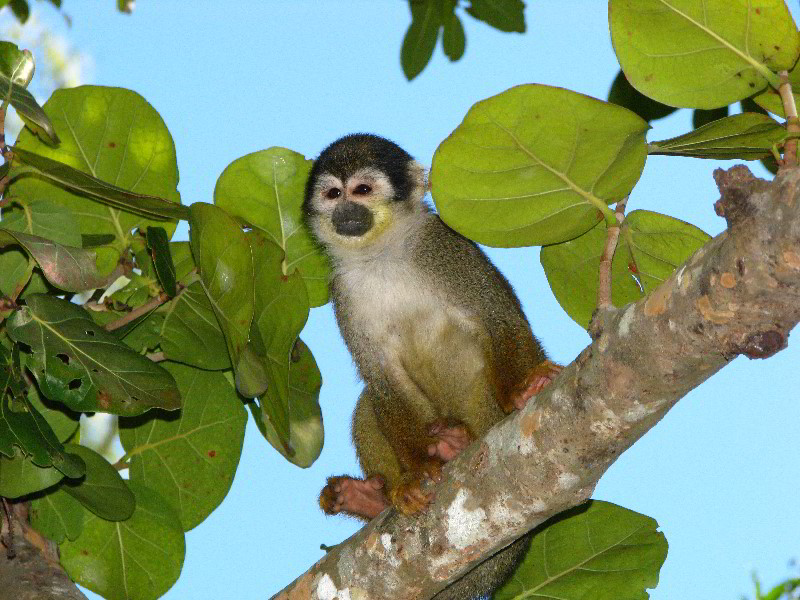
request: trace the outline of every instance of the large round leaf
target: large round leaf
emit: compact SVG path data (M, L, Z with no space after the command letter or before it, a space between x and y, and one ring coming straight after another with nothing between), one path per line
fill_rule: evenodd
M162 413L152 412L137 418L120 420L120 439L130 459L130 480L144 484L159 492L177 511L184 530L188 531L203 521L222 501L230 488L240 458L247 416L243 405L234 388L222 372L206 371L168 362L165 367L175 378L183 399L183 406L177 418L167 417Z
M180 574L185 554L185 542L179 519L172 507L156 492L136 482L130 482L136 501L136 509L129 520L117 522L107 521L87 512L81 535L74 541L66 541L60 546L61 564L75 582L101 595L108 600L155 600L164 594L175 582Z
M265 231L269 238L286 253L282 266L283 274L287 275L298 269L308 290L309 300L313 308L326 303L328 299L329 264L325 255L320 251L303 224L302 211L305 184L313 161L305 159L302 155L284 148L273 147L238 158L226 168L219 178L214 191L214 203L232 214L241 216L249 223Z
M639 179L646 157L645 135L648 124L629 110L567 90L541 85L522 85L478 103L472 107L462 123L439 147L434 156L431 176L433 196L440 214L447 224L471 239L487 245L507 247L556 243L578 236L596 224L609 204L627 195Z
M609 15L612 43L625 75L635 88L649 97L668 105L708 109L723 106L750 96L771 84L776 88L778 83L777 71L792 68L800 52L800 37L784 0L760 0L755 7L750 0L610 0Z
M77 88L57 90L43 106L63 140L57 149L46 145L28 131L22 131L16 144L22 148L60 162L127 190L157 196L175 202L181 201L177 190L178 174L174 143L161 117L149 103L137 93L126 89L94 86L82 86ZM153 224L164 227L171 236L176 223L167 221L151 221L142 216L121 211L72 193L64 188L36 177L22 176L11 184L14 194L24 197L44 197L71 210L77 216L81 234L109 234L114 236L114 246L121 250L128 244L131 230ZM15 166L12 176L20 170Z

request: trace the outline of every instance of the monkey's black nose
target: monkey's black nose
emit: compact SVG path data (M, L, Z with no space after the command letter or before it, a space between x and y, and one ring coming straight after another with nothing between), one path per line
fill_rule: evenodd
M366 233L373 226L373 217L371 211L363 205L355 202L346 201L337 205L332 214L331 221L336 232L341 235L354 236L360 236Z

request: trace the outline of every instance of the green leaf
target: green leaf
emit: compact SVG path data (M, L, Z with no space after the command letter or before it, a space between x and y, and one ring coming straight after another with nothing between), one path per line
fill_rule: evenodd
M406 78L410 81L422 72L432 57L442 23L439 8L434 0L409 0L412 20L403 41L401 51L401 65Z
M785 128L768 116L754 113L742 113L733 116L720 119L680 136L666 140L654 142L648 145L648 151L652 154L680 155L714 159L730 159L755 160L771 155L770 149L785 140L787 133Z
M114 336L95 324L83 309L64 300L45 295L32 295L26 299L27 305L16 310L7 323L8 334L15 342L29 345L32 351L26 358L28 366L38 381L42 393L51 399L62 402L74 410L82 412L99 411L131 416L155 407L173 410L180 407L180 396L172 378L163 368L132 350Z
M7 230L35 235L65 246L80 246L81 241L75 218L68 210L42 199L37 199L30 202L19 202L3 208L0 227ZM6 295L11 294L17 285L24 284L23 277L29 266L29 258L22 249L7 247L0 251L0 292ZM19 243L10 241L15 247Z
M60 141L50 120L29 91L25 89L33 75L35 67L32 55L28 50L20 51L17 46L9 42L1 42L0 51L0 97L4 102L7 98L26 125L47 144L57 145Z
M185 283L187 278L196 267L191 251L191 247L189 242L170 242L170 249L176 273L176 280Z
M269 442L274 447L288 460L294 464L303 468L308 467L316 460L322 449L324 434L322 417L318 401L322 382L320 373L313 356L302 340L298 339L292 351L289 375L289 443L292 453L285 449L272 423L265 418L262 408L256 401L248 403L248 407L259 430Z
M612 0L609 4L609 17L612 42L621 66L631 84L638 90L649 97L668 105L708 109L727 105L765 89L767 85L778 86L777 71L792 68L800 52L800 36L784 0L762 0L755 11L749 0Z
M214 370L229 369L231 365L225 339L216 317L210 301L200 282L193 282L159 314L162 318L161 325L159 330L161 347L167 359L204 369Z
M10 79L14 85L26 88L32 79L35 69L35 65L33 57L30 51L26 50L21 50L13 43L6 41L0 41L0 74Z
M28 455L33 463L40 467L54 467L70 478L80 477L85 471L85 466L80 457L66 451L42 416L25 400L15 403L18 406L12 406L10 394L3 394L0 398L0 452L10 458L15 456L14 445Z
M150 252L157 277L164 290L170 298L174 297L177 293L175 266L170 251L168 237L164 229L160 227L150 226L147 230L147 247Z
M272 425L286 451L291 456L294 452L290 443L289 375L291 351L308 318L309 310L308 296L301 275L296 271L288 276L283 274L281 268L283 253L281 249L255 230L249 234L255 269L254 286L256 292L254 317L250 335L250 347L260 363L266 365L269 382L266 392L259 398L263 415Z
M13 458L8 458L0 454L0 496L8 498L16 498L46 489L58 483L64 476L59 470L53 467L38 467L19 450Z
M29 6L27 0L10 0L9 5L16 18L20 21L21 24L25 24L28 19L30 15L30 11Z
M613 82L608 95L608 102L627 108L632 111L648 122L666 117L677 110L675 107L671 107L651 99L637 91L628 81L623 72L621 70L617 75Z
M729 115L729 107L728 105L719 108L710 110L698 109L694 109L692 116L692 125L695 130L703 126L724 118Z
M41 398L36 386L30 386L28 390L28 399L33 407L48 423L59 442L64 442L70 438L75 432L79 425L80 414L69 410L62 404L53 402L49 400Z
M646 590L654 588L658 582L660 568L666 558L668 545L664 535L657 530L658 524L654 519L607 502L591 501L586 504L560 515L537 530L533 537L530 550L512 578L494 593L493 600L506 600L528 598L557 598L561 600L646 600L649 596Z
M710 236L694 226L674 218L648 211L638 210L630 213L623 222L617 248L612 263L612 302L617 308L636 301L654 289L694 252L709 240ZM596 305L598 270L608 231L603 223L583 235L567 242L542 248L540 259L552 291L565 312L582 327L587 328Z
M233 386L223 373L206 371L175 364L166 364L165 368L174 376L184 400L183 409L176 415L153 411L140 417L120 420L120 439L130 461L130 480L147 485L161 494L178 513L184 530L188 531L202 522L222 501L230 489L242 450L247 413Z
M44 275L51 284L65 291L76 292L93 289L104 286L108 283L108 275L97 272L97 253L93 250L86 250L79 248L61 245L41 237L8 230L0 228L0 247L19 244L27 251L36 262ZM2 285L10 285L7 281Z
M752 99L744 99L742 103L754 103L763 110L766 110L785 119L785 113L782 100L778 89L771 87L767 87L763 92L752 97ZM789 72L789 78L795 103L795 106L800 105L800 60ZM752 111L752 107L746 109Z
M178 516L167 501L156 492L137 482L130 482L129 485L136 499L136 509L129 520L118 522L107 521L87 513L82 534L74 541L66 541L60 545L61 563L73 581L101 595L108 600L155 600L164 594L177 580L183 564L185 553L185 540Z
M190 236L192 251L203 285L225 337L228 350L236 377L236 389L246 397L252 397L263 393L267 386L266 373L255 368L249 361L250 356L246 349L254 307L254 291L253 286L254 268L248 239L238 223L222 209L211 204L195 203L190 206Z
M477 19L485 22L489 25L501 31L524 33L526 29L524 15L524 2L521 0L471 0L471 6L467 7L466 11L472 16Z
M25 131L21 132L15 147L15 152L21 149L66 165L135 195L155 196L176 203L181 200L177 189L178 175L174 144L165 124L154 108L139 95L129 90L95 86L83 86L75 88L56 90L44 107L58 130L64 132L65 138L57 149L47 147ZM83 195L36 175L18 173L31 167L16 166L11 170L13 179L10 189L16 196L34 198L43 197L70 210L78 217L80 233L84 235L114 235L116 249L122 251L129 245L134 228L143 230L153 222L141 215L123 211L88 199ZM88 181L84 185L91 191L111 195L108 189L94 190ZM174 231L175 223L162 223L170 236Z
M444 0L441 5L443 12L442 18L443 26L443 35L442 39L444 54L452 61L458 61L463 55L465 50L466 40L463 26L459 18L455 12L457 2L453 0Z
M484 244L503 247L548 244L574 238L594 226L602 217L604 211L611 216L607 205L626 196L640 177L646 156L645 134L649 126L641 118L626 109L563 89L540 85L522 85L478 103L472 107L462 123L436 150L431 171L432 193L442 219L450 226L469 238Z
M60 489L72 496L88 509L101 518L110 521L123 521L127 519L134 513L135 501L133 494L117 471L105 458L90 448L76 444L67 444L67 449L81 457L86 465L86 475L78 481L66 480Z
M87 196L111 207L127 211L153 220L184 219L188 218L188 208L178 203L173 202L148 194L134 193L101 180L78 169L58 161L15 147L14 156L21 164L31 168L29 172L19 167L15 172L15 177L30 172L43 178L70 190L76 194Z
M80 503L60 488L48 492L32 500L30 508L30 522L33 527L48 538L58 543L62 543L66 539L75 540L83 530L84 510Z
M303 223L302 207L305 185L313 161L305 159L302 155L284 148L274 147L238 158L226 168L219 178L214 191L214 203L232 214L240 216L250 224L263 230L285 253L285 259L282 265L283 272L286 276L297 268L305 282L312 307L321 306L328 301L328 283L330 272L328 260L315 243Z

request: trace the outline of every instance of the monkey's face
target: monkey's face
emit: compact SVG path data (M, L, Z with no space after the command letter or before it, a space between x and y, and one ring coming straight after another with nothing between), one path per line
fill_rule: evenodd
M382 244L411 214L418 214L424 193L424 170L404 151L392 143L376 136L356 135L346 137L334 143L322 153L312 169L306 191L305 208L307 222L316 237L332 254L336 255L338 250L350 251Z

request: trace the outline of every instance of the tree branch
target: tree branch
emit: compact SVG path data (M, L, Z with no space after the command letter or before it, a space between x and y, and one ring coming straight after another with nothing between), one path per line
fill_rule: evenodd
M436 487L436 497L426 513L414 519L387 510L346 541L336 547L276 597L281 599L322 598L428 598L496 551L554 515L589 498L599 478L618 457L657 422L682 397L742 353L752 358L770 356L784 347L789 332L800 317L800 169L786 169L771 183L754 179L746 167L714 172L722 197L715 206L728 222L728 230L710 241L649 296L618 310L601 311L593 330L593 341L561 375L521 411L508 417L446 467L445 483Z

